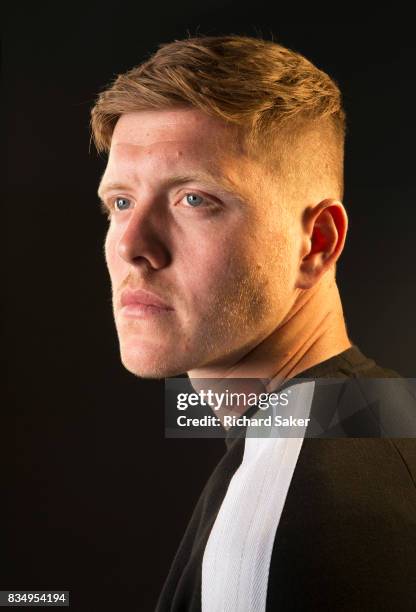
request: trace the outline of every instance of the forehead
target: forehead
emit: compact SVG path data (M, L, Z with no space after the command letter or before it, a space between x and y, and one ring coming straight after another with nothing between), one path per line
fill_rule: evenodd
M114 129L108 161L99 189L99 194L104 192L109 185L128 183L138 187L144 184L158 186L169 183L180 178L189 177L223 189L245 199L252 199L253 188L257 193L267 181L263 166L246 153L237 129L216 118L195 109L176 109L128 113L120 117Z
M214 173L227 170L234 172L248 161L242 153L236 131L220 120L194 109L175 109L159 111L141 111L122 115L116 125L113 133L106 174L124 172L128 174L175 172L181 170L184 166L196 169L202 166Z
M224 122L209 116L195 109L176 109L160 111L144 111L126 114L121 116L114 129L111 145L110 154L143 156L154 155L161 155L168 151L171 155L175 153L177 157L191 156L197 159L210 159L239 157L236 131L227 126Z
M143 111L125 114L120 117L113 132L112 145L127 142L143 147L150 146L160 142L175 142L179 140L185 143L199 142L201 138L209 138L207 144L213 145L223 143L227 140L231 146L233 132L224 122L195 109L180 108L165 110Z

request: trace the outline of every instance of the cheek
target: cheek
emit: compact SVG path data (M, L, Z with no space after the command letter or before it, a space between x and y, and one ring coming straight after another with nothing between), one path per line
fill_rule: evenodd
M110 267L110 262L114 257L114 239L111 233L111 232L110 228L107 232L104 244L104 247L105 259L108 267Z
M180 267L183 280L188 287L192 287L192 293L195 293L196 299L205 296L205 299L209 299L209 295L221 291L224 287L226 279L232 274L233 264L233 254L236 250L235 237L230 235L226 237L217 232L214 236L207 234L200 236L198 240L193 240L182 246L180 255L181 263Z
M244 234L244 229L240 228L238 232L216 232L215 236L201 238L197 245L188 243L188 257L184 258L181 267L181 283L188 302L188 312L192 313L192 318L209 327L212 334L216 328L228 338L230 328L247 320L251 322L264 315L265 303L267 302L268 284L267 272L257 258L251 238Z
M116 236L114 231L110 227L107 233L105 241L104 246L105 259L112 283L117 284L118 279L122 276L123 272L123 261L117 254L117 244L118 240Z

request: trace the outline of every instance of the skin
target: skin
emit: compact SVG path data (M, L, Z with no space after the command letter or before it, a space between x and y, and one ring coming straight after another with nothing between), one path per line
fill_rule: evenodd
M114 129L108 163L98 192L111 217L104 250L112 284L114 314L120 345L121 359L127 369L141 377L165 377L187 372L191 379L209 377L260 377L270 386L350 347L334 275L334 265L343 249L347 227L347 215L341 202L334 198L325 182L303 190L299 201L285 195L290 191L281 174L276 177L258 160L254 160L236 145L235 135L223 122L194 109L174 109L159 111L143 111L122 115ZM172 309L139 317L125 316L121 304L121 293L126 287L146 290L157 294ZM197 195L198 207L189 203L189 194Z

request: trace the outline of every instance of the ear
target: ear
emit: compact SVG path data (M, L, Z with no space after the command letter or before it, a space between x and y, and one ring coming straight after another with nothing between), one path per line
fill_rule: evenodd
M315 206L307 208L304 212L302 223L302 240L301 257L296 284L296 288L307 289L315 285L322 276L330 267L334 266L344 247L348 224L348 218L343 204L335 199L325 199Z

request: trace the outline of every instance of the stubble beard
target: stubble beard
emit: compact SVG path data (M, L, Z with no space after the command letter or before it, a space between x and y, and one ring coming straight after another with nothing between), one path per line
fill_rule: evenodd
M257 342L262 340L268 329L275 305L270 285L271 281L269 265L248 262L235 259L229 263L230 275L209 293L211 299L205 302L206 308L195 321L191 316L183 321L182 329L177 330L179 337L174 337L166 344L161 333L159 350L156 341L152 356L140 356L140 349L136 357L123 350L123 337L129 330L118 331L121 359L127 370L142 378L159 379L181 375L191 370L214 364L233 365L232 360L239 352L253 348ZM143 325L143 321L133 321L128 325L137 335L137 325ZM277 262L270 262L272 269Z

